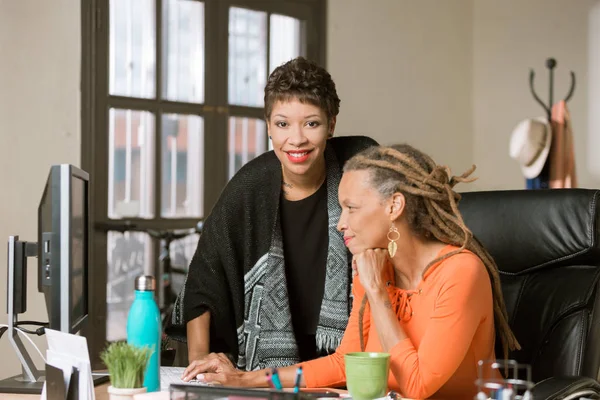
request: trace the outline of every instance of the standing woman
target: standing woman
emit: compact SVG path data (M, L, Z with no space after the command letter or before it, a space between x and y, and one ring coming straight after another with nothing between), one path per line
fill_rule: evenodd
M206 221L196 252L191 262L187 279L174 310L174 325L187 325L188 353L190 364L183 377L187 381L209 365L215 369L234 366L243 370L285 366L334 352L341 342L350 311L351 258L336 227L341 211L337 198L343 163L356 153L378 143L367 137L333 137L340 102L333 80L325 69L303 58L296 58L276 68L270 76L265 89L265 116L269 135L274 149L249 162L229 182Z

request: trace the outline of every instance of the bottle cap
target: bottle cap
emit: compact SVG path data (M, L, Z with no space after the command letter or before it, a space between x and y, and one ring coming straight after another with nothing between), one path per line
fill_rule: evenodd
M135 290L138 291L154 291L155 289L155 280L153 276L147 275L142 275L144 276L140 276L136 277L135 282Z

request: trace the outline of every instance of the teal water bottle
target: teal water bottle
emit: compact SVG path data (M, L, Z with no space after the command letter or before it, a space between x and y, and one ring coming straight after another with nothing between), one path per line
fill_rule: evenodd
M130 309L127 321L127 343L140 347L147 346L153 350L145 375L144 384L148 392L160 391L160 378L159 374L160 364L161 338L162 333L161 330L160 312L154 297L155 285L155 279L151 276L140 276L135 279L135 298Z

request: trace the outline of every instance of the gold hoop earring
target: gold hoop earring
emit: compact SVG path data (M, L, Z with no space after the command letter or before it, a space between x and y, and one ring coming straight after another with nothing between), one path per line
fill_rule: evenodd
M397 250L397 246L396 242L400 237L399 231L397 229L394 225L393 222L387 235L387 239L389 240L388 249L389 256L393 258L395 255ZM395 237L394 239L394 235L395 233ZM391 235L392 237L389 236Z

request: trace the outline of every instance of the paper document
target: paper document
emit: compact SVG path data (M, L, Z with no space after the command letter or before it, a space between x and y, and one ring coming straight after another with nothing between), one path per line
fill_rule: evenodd
M45 332L48 343L46 362L54 367L62 369L66 385L68 385L73 366L79 371L78 378L78 391L80 400L95 400L94 385L92 375L91 366L86 338L81 336L69 334L51 329L46 329ZM43 400L47 400L46 391L46 383L41 394Z

